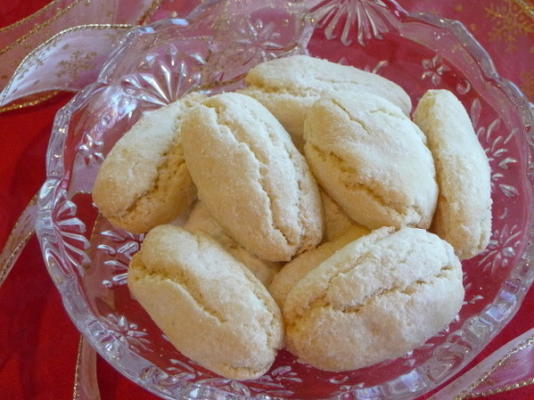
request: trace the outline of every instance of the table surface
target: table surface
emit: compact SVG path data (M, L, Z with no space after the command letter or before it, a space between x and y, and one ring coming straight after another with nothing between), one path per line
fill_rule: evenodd
M46 272L36 240L32 238L0 292L0 398L14 400L71 399L74 373L79 336L63 309L59 295ZM531 1L513 0L468 0L458 1L398 0L407 10L431 12L462 21L493 57L498 71L516 84L534 101L534 6ZM44 157L54 115L70 98L70 94L61 94L38 106L0 114L0 229L0 247L4 243L15 220L44 180ZM99 358L98 373L102 399L156 399L152 395L122 377L105 362ZM475 364L507 342L534 326L531 310L534 308L534 290L529 291L521 308L510 323L467 368ZM0 4L0 27L14 22L44 6L49 0L14 0ZM486 397L488 399L534 399L534 389L532 385L521 389ZM176 0L162 3L171 9Z

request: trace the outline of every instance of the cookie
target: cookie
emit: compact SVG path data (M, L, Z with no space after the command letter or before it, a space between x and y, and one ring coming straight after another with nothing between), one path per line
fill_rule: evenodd
M321 198L324 212L324 222L325 228L324 239L327 241L332 241L338 238L346 232L350 228L354 226L361 227L346 215L340 207L325 191L320 189ZM366 228L360 227L364 229Z
M230 379L252 379L263 375L270 367L283 341L283 328L280 310L265 288L247 268L230 255L216 241L201 233L192 234L176 226L163 225L155 228L148 233L139 252L132 258L128 274L128 285L130 292L179 351L204 367Z
M288 293L306 274L315 268L337 251L349 243L364 236L370 232L365 228L357 225L353 225L340 236L336 240L324 242L316 248L301 254L288 263L275 275L273 280L269 287L269 291L277 303L282 308Z
M431 230L453 245L458 256L463 259L471 258L484 250L490 241L492 219L491 210L491 173L488 159L475 133L470 119L463 105L449 90L428 90L420 100L414 113L414 120L428 137L428 146L435 160L439 190L438 202Z
M450 245L435 235L424 230L405 227L398 231L391 228L381 228L343 247L302 278L288 293L283 309L286 331L287 348L302 361L321 369L335 372L357 369L398 357L422 344L450 323L460 310L464 296L461 264Z
M426 229L430 226L437 200L438 191L432 155L425 144L426 138L419 128L405 116L397 106L382 98L370 94L360 97L340 94L334 97L323 97L312 106L306 118L304 127L305 145L304 149L307 161L318 182L325 191L354 221L372 230L382 226L412 226Z
M294 255L314 247L321 241L323 229L322 209L318 187L304 159L294 146L288 134L272 114L253 98L235 93L225 93L207 99L184 116L182 127L182 142L187 166L198 191L198 195L213 217L229 236L251 253L262 259L270 261L289 261Z
M269 285L275 275L281 267L281 264L262 260L251 254L228 236L220 226L213 218L203 203L199 201L195 205L191 212L187 221L183 227L190 232L203 232L219 243L225 250L249 269L265 286Z
M196 197L196 190L185 165L181 144L179 129L184 112L204 96L197 94L192 94L157 110L145 113L114 146L105 159L98 173L93 189L93 199L100 211L113 225L134 233L143 233L158 225L172 221L186 211Z
M301 149L303 145L303 125L305 117L307 111L320 96L345 92L350 92L354 94L369 93L384 97L400 107L405 114L409 115L411 108L411 99L402 88L393 82L376 74L364 71L351 66L341 65L318 58L302 55L296 55L262 63L256 66L249 71L245 79L247 87L241 92L257 99L275 115L291 135L297 147Z

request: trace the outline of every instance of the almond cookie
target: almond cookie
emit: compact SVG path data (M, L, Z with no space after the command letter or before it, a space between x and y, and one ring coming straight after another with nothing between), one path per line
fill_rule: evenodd
M114 225L134 233L143 233L158 225L172 221L185 211L195 199L196 191L186 167L180 142L179 129L183 112L205 96L198 94L191 94L160 109L146 113L115 145L105 159L98 173L93 189L93 199L102 214Z
M322 209L318 188L303 157L295 148L288 134L272 114L253 98L235 93L226 93L211 97L185 115L182 126L182 142L187 166L198 189L198 195L213 217L233 239L254 255L269 261L288 261L296 254L312 248L321 241L323 228Z
M131 293L179 351L201 365L229 379L251 379L259 377L268 371L283 341L283 327L279 308L265 288L248 269L230 255L212 239L202 233L192 234L176 226L163 225L155 228L148 233L139 252L132 258L128 275L128 285Z
M461 264L450 245L432 233L419 229L405 227L398 231L388 228L381 228L345 246L310 272L293 287L288 294L283 308L286 327L287 348L302 361L324 370L339 371L358 369L389 359L396 358L422 344L450 323L460 310L464 297Z
M196 232L200 231L206 234L219 243L226 251L243 264L266 286L270 284L273 278L280 268L282 264L262 260L251 254L229 237L220 226L213 218L203 203L199 201L195 205L189 216L189 217L183 228L191 232Z
M364 71L351 66L347 66L334 63L321 59L303 55L297 55L265 62L256 66L249 71L245 79L248 87L241 92L257 99L275 115L292 136L297 148L302 149L303 124L306 112L320 96L347 91L355 93L370 93L384 97L400 107L405 114L409 115L411 108L411 99L402 88L393 82L376 74Z
M492 219L491 210L491 173L488 160L472 126L469 116L460 101L448 90L428 90L420 100L414 114L414 120L428 137L428 146L434 157L437 173L437 179L440 191L435 216L430 229L452 245L460 259L471 258L485 249L490 240Z
M324 212L324 222L325 228L324 239L327 241L332 241L338 238L350 228L354 226L360 227L351 218L346 215L340 207L325 191L320 189L321 198Z
M280 272L276 274L269 288L269 291L277 303L282 308L288 293L308 272L315 268L337 251L349 243L369 233L366 228L356 225L352 225L346 232L335 240L323 243L316 248L301 254L290 262L286 264Z
M334 97L322 97L311 108L305 121L305 154L311 169L320 185L327 193L354 221L371 229L383 226L413 226L427 229L430 225L436 204L438 191L432 155L425 144L426 138L419 128L404 115L398 107L383 98L371 95L359 97L340 94Z

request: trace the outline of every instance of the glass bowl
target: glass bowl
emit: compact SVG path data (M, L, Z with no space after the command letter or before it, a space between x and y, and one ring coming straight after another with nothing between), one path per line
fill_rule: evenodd
M391 0L265 1L206 1L184 19L170 19L132 30L113 53L96 81L77 94L56 116L47 156L47 179L40 192L37 232L45 262L73 322L101 356L127 377L162 398L246 399L290 398L409 399L431 390L464 366L497 334L512 317L533 280L533 192L533 118L527 102L515 86L498 76L489 57L460 23L423 14L410 15ZM245 72L258 62L295 53L305 53L376 72L402 85L416 102L426 89L445 88L454 92L467 108L479 138L489 158L492 170L493 232L489 246L481 255L464 262L466 299L459 315L448 327L409 354L366 368L344 373L328 373L297 362L288 352L281 351L269 373L258 379L240 382L221 378L179 354L131 296L125 284L129 260L144 238L115 228L99 215L89 195L100 164L117 139L147 110L156 109L195 89L211 94L240 87Z

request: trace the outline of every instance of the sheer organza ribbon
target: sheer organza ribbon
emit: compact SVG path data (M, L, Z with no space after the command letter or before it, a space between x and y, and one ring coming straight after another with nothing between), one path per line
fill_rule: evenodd
M133 24L141 24L146 21L159 5L160 0L54 0L45 7L30 16L0 30L0 111L32 105L50 97L52 91L77 91L95 79L103 63L112 49L116 46L126 30L132 28Z
M458 400L490 395L515 389L534 384L534 327L523 334L509 342L453 381L427 400Z
M156 13L155 19L176 14L158 10L161 0L55 0L34 14L0 30L0 112L36 104L47 99L56 91L77 91L95 80L106 58L124 36L126 31L147 21ZM505 345L432 396L432 400L464 399L516 389L534 383L534 328ZM192 2L184 0L181 8L188 8Z

